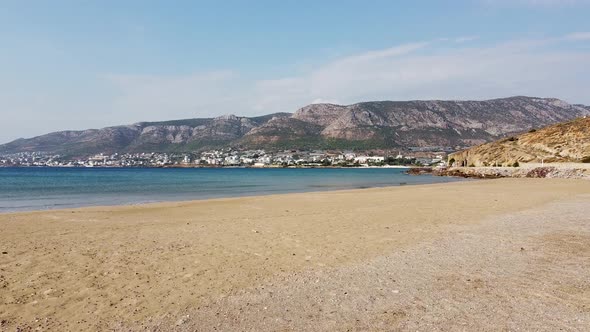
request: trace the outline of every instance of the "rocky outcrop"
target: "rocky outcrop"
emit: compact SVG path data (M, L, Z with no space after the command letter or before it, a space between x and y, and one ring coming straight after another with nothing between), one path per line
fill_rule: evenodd
M292 118L300 120L304 122L311 123L320 126L325 127L331 124L344 114L347 108L346 106L343 106L331 104L312 104L302 108L298 110L293 114Z
M450 164L461 166L511 166L522 163L529 163L578 162L590 162L590 117L583 117L578 119L550 126L540 129L533 129L526 133L509 137L501 140L485 144L449 155Z
M577 167L576 166L560 167L553 166L533 167L482 167L454 167L446 169L439 169L433 170L433 174L441 176L451 176L469 178L487 179L504 178L555 178L578 179L585 179L590 180L590 169L581 165Z

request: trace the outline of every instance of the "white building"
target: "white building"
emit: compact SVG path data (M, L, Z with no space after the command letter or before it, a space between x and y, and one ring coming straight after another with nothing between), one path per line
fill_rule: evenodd
M369 162L380 162L384 161L384 157L380 156L358 156L354 158L354 162L357 162L361 164L365 164Z

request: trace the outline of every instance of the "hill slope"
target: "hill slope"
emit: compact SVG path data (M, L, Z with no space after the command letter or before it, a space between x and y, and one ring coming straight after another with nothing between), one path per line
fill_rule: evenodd
M179 120L159 122L145 122L129 125L79 131L62 131L27 139L20 139L0 146L0 153L34 151L76 155L90 154L100 152L111 153L115 152L188 151L227 146L249 148L397 148L434 146L463 147L489 142L504 136L590 114L590 109L582 105L572 105L560 100L551 98L512 97L483 101L391 101L365 102L347 106L327 104L314 104L301 108L293 114L279 113L258 117L240 117L231 115L214 118Z
M470 149L449 155L449 160L454 160L456 165L468 166L472 165L477 166L511 165L517 162L579 162L583 161L590 162L590 117L586 117L550 126L537 130L533 130L527 133L474 147Z

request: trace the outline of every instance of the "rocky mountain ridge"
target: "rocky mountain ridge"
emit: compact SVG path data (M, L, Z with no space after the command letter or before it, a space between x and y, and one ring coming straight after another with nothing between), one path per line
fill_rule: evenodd
M438 146L450 147L475 145L495 140L501 137L590 114L590 108L582 105L573 105L555 98L511 97L482 101L388 101L366 102L346 106L330 104L314 104L306 106L293 113L277 113L256 117L244 117L229 115L213 118L190 119L158 122L141 122L136 124L78 131L61 131L27 139L19 139L0 146L0 153L31 152L35 151L68 155L83 155L96 153L133 152L184 152L223 147L250 148L342 148L349 149L398 148Z

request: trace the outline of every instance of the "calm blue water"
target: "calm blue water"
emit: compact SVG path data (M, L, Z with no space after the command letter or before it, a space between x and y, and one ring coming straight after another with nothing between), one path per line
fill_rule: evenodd
M0 213L5 212L77 207L84 206L133 204L163 201L190 200L225 197L360 188L459 181L457 178L426 176L411 176L404 174L405 169L383 168L359 169L256 169L234 168L211 169L207 168L193 169L117 168L0 168Z

